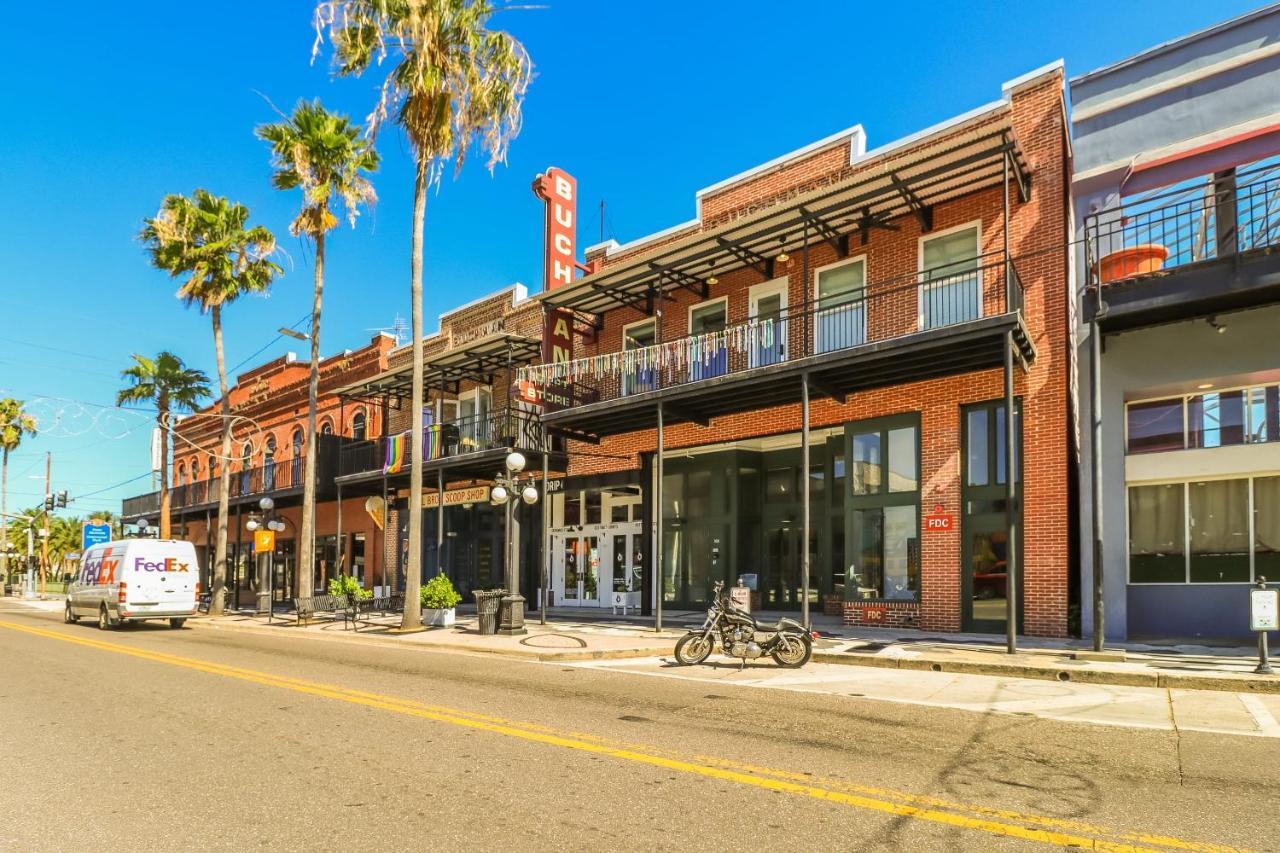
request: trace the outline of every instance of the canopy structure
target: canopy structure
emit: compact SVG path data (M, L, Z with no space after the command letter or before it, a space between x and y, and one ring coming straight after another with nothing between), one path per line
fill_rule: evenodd
M495 375L500 371L526 363L537 357L541 351L541 342L534 338L505 331L497 331L453 347L424 359L425 387L440 388L456 392L461 381L472 381L483 384L493 384ZM410 361L364 380L341 387L335 392L339 397L368 399L390 397L408 399L411 393L412 365Z

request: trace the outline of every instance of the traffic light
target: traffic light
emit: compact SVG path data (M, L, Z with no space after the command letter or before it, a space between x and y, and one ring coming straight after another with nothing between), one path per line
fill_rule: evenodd
M66 490L62 490L57 493L56 507L61 508L66 508L68 504L68 494Z
M55 508L55 497L51 494L46 494L44 502L44 508L46 512L51 511Z

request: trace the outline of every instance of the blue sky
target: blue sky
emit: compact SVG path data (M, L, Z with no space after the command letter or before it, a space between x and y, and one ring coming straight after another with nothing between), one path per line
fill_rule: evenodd
M264 96L287 111L299 98L318 97L362 120L374 101L379 76L334 81L324 58L311 65L311 3L304 0L202 3L137 0L123 5L72 1L52 21L37 3L10 10L0 40L0 113L6 116L0 186L0 392L28 400L46 421L46 435L23 445L10 464L10 507L32 505L43 494L44 451L53 451L54 487L82 497L72 510L119 509L119 498L149 490L147 479L105 489L148 470L148 416L109 410L130 353L169 350L215 375L209 319L179 305L170 280L150 268L134 235L165 194L203 187L246 203L281 239L286 272L269 297L244 300L226 311L227 363L236 365L266 346L245 368L301 346L274 334L279 326L302 324L310 310L311 254L286 231L299 198L270 188L267 151L252 128L275 117ZM1073 76L1256 7L1258 2L1183 4L1160 2L986 3L710 2L547 0L543 8L505 11L494 21L524 41L536 65L522 133L492 177L477 157L457 180L446 178L428 202L425 272L427 326L445 309L518 281L540 287L541 213L529 187L536 173L556 164L578 177L581 201L580 247L599 239L598 203L606 201L605 236L624 242L692 217L694 190L858 122L864 125L871 148L999 97L1001 82L1061 57ZM408 308L411 161L400 137L389 129L378 141L383 155L377 210L330 240L322 346L326 353L358 346ZM778 16L779 9L809 13L803 25Z

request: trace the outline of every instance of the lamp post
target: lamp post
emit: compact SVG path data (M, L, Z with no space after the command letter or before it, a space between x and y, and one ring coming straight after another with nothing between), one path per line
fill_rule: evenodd
M273 533L282 532L285 528L284 522L274 517L274 500L268 496L264 496L258 502L261 518L252 515L246 523L246 528L255 535L255 546L254 551L259 577L256 613L272 615L272 580L274 549L274 534L272 538L272 547L266 554L267 560L257 547L256 532L265 528Z
M507 635L521 635L527 633L524 623L524 598L519 592L520 579L519 568L519 546L514 536L515 510L519 501L531 506L539 500L539 493L531 474L523 481L520 476L526 465L526 458L521 452L513 451L505 459L505 470L496 475L490 498L492 506L504 506L506 512L504 529L505 545L504 568L506 593L500 603L498 634Z

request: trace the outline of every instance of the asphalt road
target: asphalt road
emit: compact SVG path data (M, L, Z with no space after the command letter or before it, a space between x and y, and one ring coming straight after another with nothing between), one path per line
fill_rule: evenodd
M292 849L315 847L555 850L990 850L1083 847L1097 849L1280 850L1280 739L1104 726L707 683L416 649L274 637L197 627L175 631L156 625L105 633L0 601L0 849Z

